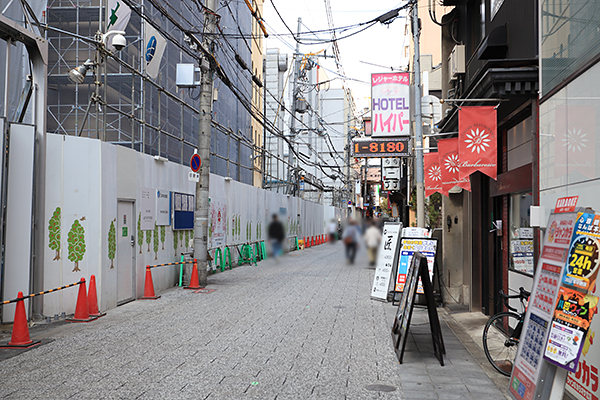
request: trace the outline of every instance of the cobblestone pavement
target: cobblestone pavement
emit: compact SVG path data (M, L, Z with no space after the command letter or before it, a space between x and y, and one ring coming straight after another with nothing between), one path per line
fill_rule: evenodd
M291 253L275 261L270 259L253 266L244 266L209 276L207 288L216 290L208 295L175 288L165 291L157 301L136 301L108 311L107 315L90 324L58 324L42 332L52 342L0 361L0 399L382 399L506 399L448 326L442 308L440 316L446 349L445 366L441 366L433 354L426 311L415 309L403 364L399 364L393 350L390 332L394 309L391 305L369 299L374 269L367 267L364 248L359 252L356 265L346 265L342 244L338 242Z

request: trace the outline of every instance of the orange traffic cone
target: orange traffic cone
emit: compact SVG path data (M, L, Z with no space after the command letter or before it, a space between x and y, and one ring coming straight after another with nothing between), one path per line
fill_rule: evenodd
M197 268L197 264L196 259L194 259L194 263L192 268L192 272L189 286L184 287L184 289L190 289L194 290L201 289L203 288L199 285L199 280Z
M138 299L149 300L154 300L159 298L162 296L156 296L155 293L153 286L152 276L149 265L146 268L145 286L144 291L144 295Z
M98 305L96 285L95 275L92 274L90 278L90 283L88 295L88 311L90 316L94 316L99 317L106 315L106 313L100 313Z
M98 316L90 316L89 311L85 282L85 278L81 278L81 281L79 289L77 302L74 317L72 318L66 319L66 321L73 322L89 322L94 320L98 318Z
M23 292L18 292L17 298L22 299L17 301L16 306L11 340L8 344L0 345L0 348L13 348L18 349L29 348L34 346L40 344L40 341L32 341L30 337L25 310L23 296Z

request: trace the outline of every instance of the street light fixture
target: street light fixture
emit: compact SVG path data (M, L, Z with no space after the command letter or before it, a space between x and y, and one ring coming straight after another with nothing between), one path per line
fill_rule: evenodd
M85 76L88 70L92 68L95 64L88 58L83 64L79 66L68 71L68 77L71 82L77 84L81 84L84 82Z
M88 70L93 68L96 75L94 82L96 86L95 93L91 94L81 127L77 136L81 136L83 130L91 109L92 103L98 103L100 97L99 90L100 83L98 79L99 74L98 69L99 65L103 63L104 59L102 49L107 50L108 42L108 38L114 37L111 44L117 51L121 51L126 45L125 31L117 30L112 30L102 34L99 30L96 34L93 40L87 38L83 39L96 45L96 52L95 61L88 59L81 65L68 71L68 77L71 82L77 84L81 84L85 81L85 76ZM97 122L96 127L98 137L100 139Z

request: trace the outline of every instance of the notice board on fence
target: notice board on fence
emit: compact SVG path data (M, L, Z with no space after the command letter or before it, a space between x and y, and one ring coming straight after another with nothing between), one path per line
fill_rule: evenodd
M403 363L403 354L406 346L408 333L418 285L419 279L422 281L424 293L427 305L430 326L434 353L443 367L443 356L445 353L445 348L433 293L433 286L430 280L426 257L417 251L413 256L407 272L405 289L402 293L399 303L398 308L392 329L392 334L394 349L400 363Z
M171 201L173 209L173 230L187 230L194 229L195 196L193 194L189 194L176 192L171 192Z

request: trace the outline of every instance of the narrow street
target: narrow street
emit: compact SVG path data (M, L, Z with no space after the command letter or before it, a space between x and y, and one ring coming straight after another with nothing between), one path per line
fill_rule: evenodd
M244 266L209 276L208 294L174 288L163 293L157 301L136 301L108 311L107 315L89 324L54 323L43 329L31 328L32 338L53 339L48 343L10 358L1 349L0 368L0 398L12 399L322 399L506 399L446 323L449 314L440 308L441 325L447 353L442 367L433 355L426 310L415 309L403 364L399 364L393 350L390 332L395 306L368 299L375 269L367 266L364 248L360 250L355 265L347 265L343 255L343 245L338 242L291 253L277 261L269 259L254 266Z

